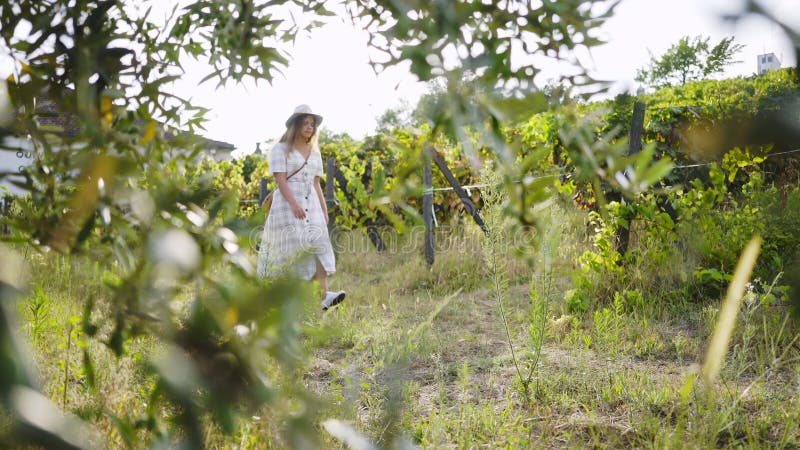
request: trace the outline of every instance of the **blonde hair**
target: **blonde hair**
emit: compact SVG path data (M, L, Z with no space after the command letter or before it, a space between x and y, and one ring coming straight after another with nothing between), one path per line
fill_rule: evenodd
M290 125L280 139L279 142L289 144L286 149L291 149L291 146L295 140L302 125L306 117L312 118L314 125L314 132L308 142L311 144L311 148L318 150L318 123L314 115L304 114L296 117L290 124Z

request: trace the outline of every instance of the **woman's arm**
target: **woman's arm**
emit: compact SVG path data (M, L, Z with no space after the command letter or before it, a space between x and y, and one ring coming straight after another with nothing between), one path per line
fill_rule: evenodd
M314 187L317 193L318 197L324 216L325 216L326 224L328 223L328 216L327 205L321 188L320 181L320 177L315 175L314 180Z
M295 217L299 219L304 219L306 216L305 212L301 206L297 202L290 187L289 189L287 178L287 173L283 172L276 172L274 174L278 187L278 189L289 204Z

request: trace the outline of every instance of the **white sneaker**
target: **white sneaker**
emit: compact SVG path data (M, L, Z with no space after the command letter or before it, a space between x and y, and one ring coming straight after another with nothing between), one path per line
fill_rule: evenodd
M328 291L326 294L325 299L321 302L321 306L324 312L329 308L339 304L344 300L346 295L345 291L335 291L337 292Z

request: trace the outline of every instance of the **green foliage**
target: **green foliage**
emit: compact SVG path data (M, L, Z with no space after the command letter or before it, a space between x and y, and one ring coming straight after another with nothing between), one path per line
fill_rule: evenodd
M797 141L798 129L778 117L795 117L799 85L795 69L780 69L757 77L728 79L720 81L708 80L660 90L643 98L647 105L646 125L644 133L646 140L656 142L661 152L688 162L707 161L720 161L725 153L734 148L754 148L772 146L774 152L794 149Z
M34 348L38 348L41 339L43 335L50 326L52 322L51 312L52 306L51 299L39 286L29 301L26 305L24 312L30 327L31 341Z
M370 28L383 28L382 39L374 39L369 42L379 52L372 64L379 69L409 60L411 71L421 80L439 79L442 86L428 97L430 105L420 109L421 120L432 123L431 136L435 141L440 134L459 144L465 159L471 163L478 160L482 151L488 151L499 168L511 172L502 184L512 196L513 214L526 225L532 224L528 207L538 200L527 196L525 189L514 189L513 183L520 179L515 162L518 147L506 139L502 126L512 124L536 111L548 108L548 93L537 90L532 81L538 70L535 57L511 64L511 53L519 51L524 55L565 60L561 56L577 48L591 48L601 43L590 33L612 15L617 1L578 0L521 7L517 4L499 1L465 3L452 1L427 3L387 0L369 3L358 1L354 13L355 19ZM572 84L584 87L586 92L603 90L578 63L574 61L575 73L564 77ZM466 49L453 59L451 50L456 48ZM529 35L537 36L536 43L528 39Z
M145 400L152 407L140 416L98 412L113 419L122 436L146 423L147 443L158 441L196 448L203 447L202 423L207 415L225 431L232 432L237 415L287 395L292 386L273 388L268 381L274 377L263 364L264 356L288 369L297 365L297 332L289 325L298 319L297 300L310 295L290 281L276 281L268 286L253 276L244 240L251 226L240 218L237 201L247 186L241 162L203 163L195 159L202 142L190 132L201 124L205 110L171 94L170 83L181 76L180 57L186 54L209 61L213 69L208 77L221 83L255 77L269 81L287 62L282 50L268 43L277 32L289 40L303 29L274 15L287 5L196 1L175 9L164 21L147 10L114 1L54 1L16 2L0 6L0 38L16 63L8 84L8 99L18 114L13 133L29 137L36 156L19 186L31 194L17 201L12 215L2 219L12 232L3 238L24 244L26 252L86 253L99 262L102 272L113 274L100 292L86 297L83 316L73 313L63 334L66 356L61 363L60 407L68 409L73 379L94 386L99 375L94 363L99 349L85 346L88 339L103 344L120 359L128 357L138 338L159 340L165 354L139 358L139 366L153 378L155 387ZM1 400L15 426L2 432L3 443L82 447L101 443L76 419L60 423L56 406L36 392L34 374L18 371L0 382ZM36 295L29 311L36 324L46 323L43 297ZM247 318L253 327L253 338L243 343L234 331ZM3 345L4 368L16 368L14 344ZM45 126L42 119L54 114L64 117L69 127ZM327 13L320 3L289 2L321 15ZM28 402L13 401L12 394L25 388ZM29 421L49 408L48 421ZM177 410L171 417L162 413L162 408ZM173 309L174 302L185 302L185 308ZM19 33L19 26L29 26L29 33ZM82 441L74 441L74 432L82 433ZM247 167L251 182L255 169ZM306 433L302 426L290 433Z
M493 85L499 81L519 80L527 84L538 71L537 66L529 61L512 67L510 60L512 49L519 44L526 54L538 54L549 57L562 54L577 47L591 47L601 43L588 32L611 16L615 2L572 0L555 4L545 3L535 7L518 7L518 5L495 1L476 3L446 2L424 3L409 1L382 1L370 3L356 2L355 16L369 27L385 26L384 40L369 43L386 56L373 63L380 66L391 66L407 60L411 62L411 71L424 82L444 73L449 56L447 52L452 48L467 48L467 54L461 57L456 71L473 73L482 84ZM524 38L530 32L541 38L534 44Z
M669 159L679 166L693 166L699 162L722 161L725 154L732 151L731 159L740 151L761 157L774 153L794 150L800 139L800 129L786 119L796 116L800 99L795 69L781 69L757 77L693 82L682 86L665 88L637 98L647 104L643 133L646 155L640 155L641 161L654 161L638 176L646 178L643 185L648 186L665 174ZM628 175L633 172L627 165L637 166L622 157L627 151L627 143L634 97L621 95L609 101L560 108L535 114L517 126L508 130L510 141L519 144L518 151L531 156L539 151L533 170L541 173L554 164L559 168L562 191L573 196L580 207L592 207L603 202L609 187L630 196L642 191ZM682 168L668 172L663 180L668 184L689 186L694 178L705 179L706 168L700 166ZM793 165L776 164L766 180L793 177Z
M733 183L740 170L745 170L749 168L757 169L761 163L766 162L767 156L770 152L771 148L759 149L758 154L752 154L749 148L742 150L737 147L732 149L723 156L722 166L727 170L728 174L727 182ZM757 184L759 180L754 180Z
M593 302L610 302L617 292L635 287L645 295L675 301L686 295L695 301L720 298L731 279L732 272L740 253L753 235L763 236L762 254L755 269L755 276L762 279L772 279L782 274L800 242L800 237L794 231L800 224L800 217L791 206L800 201L800 191L797 186L781 186L776 183L765 184L763 170L764 158L737 149L729 154L725 166L712 165L708 173L709 185L694 179L690 188L672 191L667 198L677 215L675 221L659 207L657 195L642 195L626 203L611 202L605 208L605 214L593 213L594 247L580 258L582 271L574 277L575 289L567 292L566 299L569 311L580 312L591 308ZM616 243L616 232L621 226L630 229L633 246L624 254L619 253ZM748 175L745 182L743 172Z
M412 112L410 112L408 104L405 100L401 100L402 104L398 107L387 109L386 111L376 118L376 127L375 131L378 135L390 133L394 128L404 128L412 126Z
M170 84L182 75L181 55L206 59L213 68L206 81L271 80L287 63L284 45L331 14L320 1L230 2L219 0L189 2L161 21L145 9L113 1L18 1L0 6L0 38L16 63L7 87L10 105L19 113L10 132L29 137L37 157L18 186L30 192L1 223L12 230L4 238L35 259L54 254L95 260L99 263L56 271L70 296L84 302L50 316L45 295L36 290L27 310L36 328L55 328L54 338L39 331L37 339L53 339L59 352L55 391L43 392L19 342L8 299L22 291L22 257L3 247L0 271L0 445L79 448L105 441L92 430L99 421L126 445L202 448L242 432L238 424L260 411L276 447L318 448L322 439L313 424L318 407L298 375L302 364L303 301L312 297L311 288L291 279L260 280L254 277L246 238L260 219L242 199L251 199L266 165L251 159L216 164L196 160L203 143L192 132L202 125L206 110L172 94ZM585 253L584 276L576 277L577 312L614 296L614 308L599 308L594 332L580 337L586 348L615 346L623 323L649 294L644 275L653 271L625 272L621 266L671 260L664 248L691 234L729 232L732 244L723 248L721 235L698 251L699 270L729 270L743 241L755 230L765 236L763 264L755 270L767 276L785 263L787 248L795 248L797 219L791 211L765 224L761 211L783 212L775 188L748 159L764 145L736 144L745 151L724 162L737 172L711 171L711 188L699 181L672 199L688 219L651 248L635 249L629 257L614 256L610 229L616 224L634 225L634 212L669 230L675 229L654 207L655 197L648 192L671 168L680 130L712 130L708 120L739 110L745 120L755 111L788 111L795 103L796 74L787 88L756 80L749 87L765 96L738 94L730 101L713 97L701 106L681 104L655 123L664 139L653 138L638 155L627 155L623 128L627 98L619 98L609 121L593 106L573 105L551 112L553 93L535 91L531 81L538 72L537 57L511 65L511 53L521 48L524 55L565 59L572 50L598 45L592 33L613 11L616 1L571 0L523 7L513 2L425 2L353 0L344 8L371 36L370 43L382 56L375 68L407 62L421 80L443 79L442 95L432 99L432 121L415 130L393 127L389 136L372 136L360 144L336 135L322 145L326 156L336 154L351 196L339 197L344 225L352 227L383 221L403 231L408 217L417 218L421 164L432 149L440 151L466 183L485 165L496 171L498 217L511 219L510 232L520 234L528 264L542 224L536 213L554 194L556 177L565 193L591 187L599 202L597 251ZM454 442L463 447L476 440L497 446L529 445L532 439L515 434L526 427L509 396L499 422L493 409L462 407L463 419L455 429ZM90 405L70 406L79 385L93 392L113 369L103 358L134 366L138 388L128 410L112 409L96 393ZM382 350L384 355L426 354L437 345L423 338L446 312L453 295L403 340L379 327L382 341L399 340L407 348ZM382 445L402 444L395 396L403 390L386 388L364 396L372 407L390 406L379 418ZM511 299L507 261L493 252L495 293L502 306ZM43 96L76 125L75 130L44 125ZM548 111L543 131L533 124L517 134L510 127L538 111ZM422 286L460 282L452 266L433 273ZM667 409L671 390L647 390L648 404ZM503 311L503 332L514 353L514 310ZM592 91L601 90L579 66L569 80ZM540 346L544 309L534 310L538 323L525 338ZM623 199L604 205L603 184L619 190ZM650 334L641 339L638 355L658 351ZM704 88L691 87L663 95L698 95ZM547 399L549 386L538 381L536 395ZM788 205L797 206L797 191L786 191ZM421 441L450 444L420 431ZM342 330L342 341L358 341L352 330ZM655 238L659 229L644 225L644 236ZM723 63L732 45L712 56ZM663 286L691 289L668 278ZM446 363L436 376L446 386ZM516 365L520 382L532 380ZM741 197L726 180L741 183ZM443 387L440 408L449 402ZM61 413L56 403L79 416ZM209 437L214 429L229 437ZM734 211L753 219L739 220Z
M147 401L151 406L142 420L165 443L202 447L201 418L207 413L223 431L232 432L237 414L285 396L293 388L283 383L274 392L263 382L271 377L251 357L250 346L264 350L287 369L295 364L294 303L308 294L278 281L267 286L254 278L241 242L252 226L240 218L254 210L236 203L243 196L253 196L254 164L196 162L201 142L190 132L201 125L206 110L171 94L169 84L181 76L180 57L187 54L208 61L213 69L204 80L216 80L219 85L252 77L269 81L288 61L280 42L288 42L320 22L298 23L293 15L278 17L278 10L290 5L313 17L329 15L320 2L291 1L257 4L248 1L233 6L221 1L187 3L159 23L149 9L139 9L114 2L54 0L40 3L18 2L0 7L1 38L17 63L8 90L11 103L20 113L15 132L32 138L37 158L20 186L31 193L3 223L12 226L11 239L31 245L34 249L68 254L85 252L100 260L104 270L115 274L99 298L88 298L81 325L118 357L125 359L137 338L154 338L163 345L165 357L147 356L140 361L156 381ZM420 53L407 50L430 47L441 54L437 36L461 42L452 25L485 31L484 25L503 27L497 14L486 15L482 5L430 4L410 15L393 2L365 5L352 1L354 15L368 20L367 29L382 22L394 25L379 29L390 45L404 47L391 64L410 59L414 72L423 77L433 65ZM400 163L386 170L380 158L350 157L342 170L352 182L353 199L347 214L353 227L378 218L378 212L400 228L405 220L397 213L414 211L408 193L419 192L418 182L409 176L426 150L427 136L401 131L389 143ZM523 101L498 95L486 87L500 80L529 79L534 66L510 70L510 45L493 32L474 34L485 50L481 57L476 46L463 65L481 72L480 83L448 86L448 123L479 123L491 117L495 137L506 112L520 113ZM536 51L561 53L562 43L570 48L597 44L589 33L608 13L577 6L596 2L578 1L571 10L546 5L531 13L503 7L505 19L520 17L510 29L517 39L534 30L553 38ZM43 92L58 112L75 121L77 134L39 124L46 113L36 107ZM27 441L43 444L71 439L64 431L43 425ZM249 343L238 342L232 330L241 325L239 317L253 318L257 334ZM408 34L408 19L426 22L427 44L407 44L421 35ZM108 413L122 435L130 437L138 419ZM289 442L307 442L307 426L291 428ZM84 372L90 380L96 377L92 354L84 355ZM188 295L186 309L174 310L167 306ZM170 421L157 412L161 407L178 411ZM12 418L23 420L27 412L11 405ZM5 391L26 380L9 379L1 385ZM474 105L463 102L471 91L481 93ZM28 36L15 33L20 23L32 26ZM446 20L429 22L425 8ZM75 370L65 363L65 387ZM303 415L291 421L303 425Z
M322 15L332 15L323 7L323 2L290 0L285 2L260 3L246 0L235 4L223 1L209 1L190 3L182 9L169 33L169 38L178 39L177 46L173 44L176 56L184 52L196 58L206 58L213 69L203 80L218 80L218 87L232 80L238 82L247 78L262 79L270 82L278 72L288 65L287 53L280 45L294 40L299 33L313 29L318 23L314 22L304 25L282 19L280 8L296 7ZM270 46L266 43L276 41L275 36L280 36L279 44ZM202 36L202 40L196 42L197 36Z
M686 84L688 82L703 79L717 73L722 73L727 65L731 64L736 53L740 52L744 46L733 42L733 37L724 38L714 46L710 48L709 37L696 36L693 40L686 36L671 46L659 59L651 55L651 60L649 66L637 72L636 80L654 87L661 87Z

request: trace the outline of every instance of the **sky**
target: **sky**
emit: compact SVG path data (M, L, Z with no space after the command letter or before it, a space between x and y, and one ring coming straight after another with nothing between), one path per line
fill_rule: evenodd
M405 66L390 68L376 75L368 62L367 34L342 21L335 21L298 39L290 51L292 58L288 68L272 84L247 82L239 85L232 83L217 89L215 82L197 83L211 70L202 63L189 59L183 62L186 75L173 85L174 93L210 109L202 136L227 142L237 146L236 156L254 152L257 143L277 139L283 133L285 120L298 104L308 104L315 112L324 116L322 127L332 132L345 132L356 138L375 131L377 117L388 109L404 105L412 107L428 89L427 85L418 82ZM723 77L755 74L757 54L773 52L785 67L795 65L791 43L775 25L759 18L748 18L734 25L722 21L721 13L740 9L742 0L623 0L612 17L599 31L597 35L609 43L593 49L588 57L584 54L582 61L597 79L613 81L610 95L622 92L635 92L639 85L633 80L638 69L647 65L651 55L659 56L684 36L709 36L713 44L728 36L734 36L735 42L746 46L736 57L743 63L730 65ZM800 0L761 0L772 5L778 16L800 29ZM535 79L540 85L558 74L553 67L543 67L543 76ZM0 63L0 76L6 77L10 71ZM155 2L166 9L172 2Z

